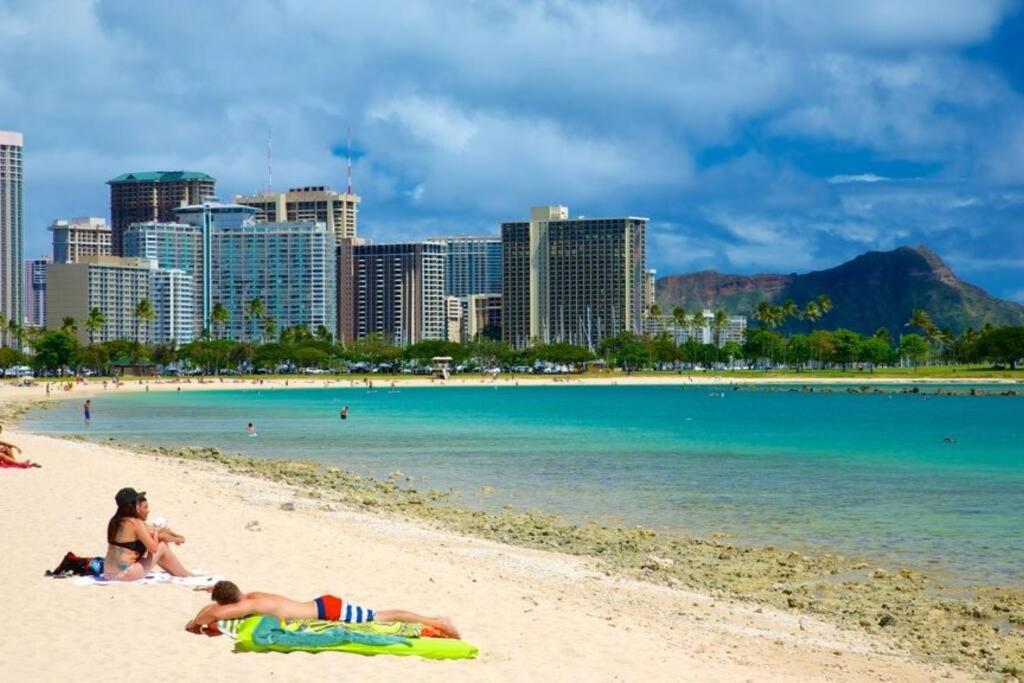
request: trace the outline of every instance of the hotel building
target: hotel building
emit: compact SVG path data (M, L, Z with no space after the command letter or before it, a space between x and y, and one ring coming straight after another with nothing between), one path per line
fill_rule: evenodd
M18 132L0 130L0 316L4 320L23 321L23 204L22 169L23 135ZM9 345L12 341L7 325L3 325L0 331L0 342Z
M60 327L65 317L72 317L78 322L77 335L80 343L101 342L119 339L132 339L144 343L188 342L194 338L192 315L193 296L190 279L183 271L159 269L153 260L108 256L88 256L75 263L53 263L47 269L47 287L49 296L46 314L46 327L53 330ZM107 323L90 337L84 323L93 308L100 309ZM144 299L149 299L156 315L153 321L139 321L135 315L136 306Z
M29 259L24 262L23 284L24 292L23 308L25 325L39 327L45 326L46 304L46 274L47 266L50 261L49 256L37 259Z
M278 331L291 327L304 327L314 332L320 326L335 330L337 318L336 287L336 242L334 233L323 223L297 222L259 224L247 222L236 226L215 228L211 233L208 262L213 266L209 272L210 307L221 303L228 311L230 318L226 328L226 336L237 340L264 341L262 321L251 319L247 312L248 303L254 299L262 300L265 317L274 319Z
M325 186L310 186L290 189L286 192L266 192L247 196L235 195L235 203L256 208L255 221L259 223L280 222L278 223L308 221L324 223L338 240L355 237L357 233L358 209L361 198L353 193L338 193Z
M474 341L481 337L501 339L502 311L502 294L476 294L466 297L467 304L465 313L463 343Z
M445 242L447 250L445 272L445 295L464 297L474 294L500 293L502 285L502 246L500 237L457 236L431 239L430 241Z
M74 263L87 256L112 256L111 238L112 230L103 217L78 217L69 219L56 219L47 229L52 232L53 261L57 263Z
M502 223L502 339L516 348L526 348L536 340L542 343L566 342L594 349L605 338L627 331L643 333L643 314L648 274L646 267L645 239L647 218L634 217L570 219L565 206L532 207L529 221Z
M121 236L130 224L151 221L169 222L175 220L175 210L182 205L196 204L215 194L215 179L204 173L185 171L160 171L150 172L127 173L110 180L111 202L112 254L123 255Z
M377 333L395 345L406 346L425 339L441 340L446 338L446 311L444 297L445 275L445 245L441 242L425 242L390 244L368 244L344 239L338 250L338 271L341 275L338 281L339 311L338 339L347 342Z
M193 318L192 326L197 335L205 328L204 317L204 257L202 228L186 223L163 223L154 221L129 225L122 235L123 250L126 257L144 258L156 262L160 268L180 270L192 278L191 290L194 298L189 310Z

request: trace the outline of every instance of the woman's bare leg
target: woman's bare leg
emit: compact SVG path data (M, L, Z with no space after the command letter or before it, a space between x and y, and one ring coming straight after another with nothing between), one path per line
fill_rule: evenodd
M191 576L191 572L186 569L174 554L166 542L160 542L157 553L153 556L155 562L162 568L173 576L180 577L186 577Z

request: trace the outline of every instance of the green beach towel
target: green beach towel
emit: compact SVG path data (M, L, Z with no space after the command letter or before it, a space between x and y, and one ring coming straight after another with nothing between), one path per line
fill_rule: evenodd
M381 623L348 624L319 620L280 620L274 617L257 615L242 619L222 620L217 625L220 632L235 636L236 641L235 650L241 652L290 652L297 651L314 652L337 651L368 655L388 654L402 656L417 656L430 659L471 659L476 657L479 649L463 640L419 637L421 624Z

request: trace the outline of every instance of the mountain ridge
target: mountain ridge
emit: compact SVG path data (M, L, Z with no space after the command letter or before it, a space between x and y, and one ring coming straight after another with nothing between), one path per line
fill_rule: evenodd
M656 284L657 301L665 312L678 305L691 312L697 308L723 309L730 313L750 316L761 300L777 304L791 298L799 307L823 293L833 301L833 310L815 326L820 329L848 328L863 334L870 334L882 326L895 333L902 329L915 308L925 309L939 328L949 328L958 333L970 327L979 329L987 323L995 325L1024 325L1024 306L993 297L980 287L961 280L937 254L924 245L898 247L889 251L868 251L834 267L805 273L737 275L708 270L659 278ZM792 331L807 331L807 323L789 321L786 327Z

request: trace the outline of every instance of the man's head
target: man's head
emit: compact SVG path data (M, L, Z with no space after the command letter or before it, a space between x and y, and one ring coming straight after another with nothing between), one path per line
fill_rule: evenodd
M231 581L222 580L217 582L214 586L212 592L212 599L220 605L233 604L241 600L242 594L239 588Z

